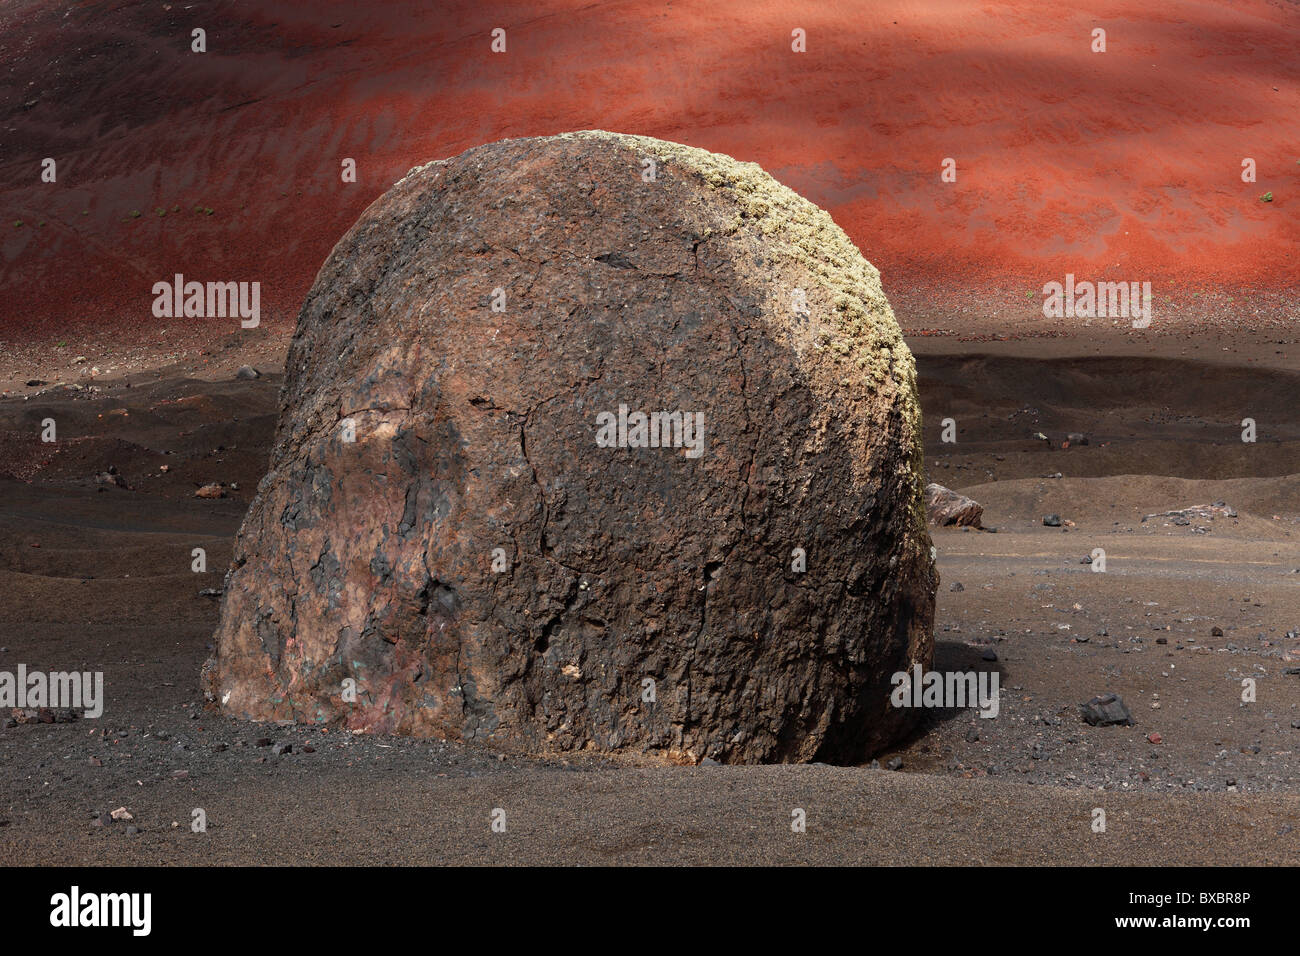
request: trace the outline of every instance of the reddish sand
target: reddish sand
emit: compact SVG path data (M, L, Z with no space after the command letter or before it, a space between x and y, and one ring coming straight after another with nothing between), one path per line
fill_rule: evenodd
M287 325L331 246L365 206L413 165L495 139L597 127L669 138L752 160L830 211L885 275L887 292L963 298L966 290L1032 292L1069 271L1091 279L1152 280L1158 289L1278 290L1298 284L1296 194L1300 181L1300 11L1284 0L1158 3L1112 0L1072 14L1034 2L793 2L554 3L540 16L532 3L259 3L257 12L222 3L215 15L180 3L56 5L18 0L0 11L0 334L11 342L90 329L153 329L151 285L178 272L203 280L261 281L263 320ZM58 183L40 183L40 160L58 160ZM207 29L207 54L189 52L193 27ZM357 159L359 182L340 182L342 158ZM489 32L506 27L508 52L491 53ZM1258 183L1241 182L1242 157L1257 160ZM1107 53L1091 53L1091 30L1106 29ZM807 30L807 53L791 52L791 30ZM939 179L944 157L957 160L957 183Z

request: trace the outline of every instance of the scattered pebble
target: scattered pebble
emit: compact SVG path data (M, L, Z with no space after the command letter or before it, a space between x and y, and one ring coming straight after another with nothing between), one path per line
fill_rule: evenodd
M1119 696L1111 693L1094 697L1080 706L1084 721L1093 726L1125 725L1130 727L1134 722L1127 706Z

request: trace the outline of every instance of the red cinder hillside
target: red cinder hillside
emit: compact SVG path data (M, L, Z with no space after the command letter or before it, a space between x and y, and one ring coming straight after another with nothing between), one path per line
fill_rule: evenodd
M412 166L492 140L596 127L676 140L753 161L830 211L884 274L887 291L1033 289L1068 272L1187 286L1273 288L1296 285L1300 142L1300 9L1285 0L1157 3L1111 0L1074 13L1030 0L1007 2L633 2L135 3L10 1L0 9L0 330L10 341L90 323L107 328L155 325L151 286L178 273L203 280L260 281L264 318L292 317L326 254L363 209ZM342 159L356 159L357 183L341 183ZM40 182L45 157L57 161L57 182ZM490 33L505 28L507 52L492 53ZM206 54L190 51L194 28L206 30ZM956 183L940 181L944 158L956 160ZM1244 158L1255 160L1257 183L1241 181ZM1093 29L1106 30L1106 53L1093 53ZM794 29L805 30L807 53L791 51Z

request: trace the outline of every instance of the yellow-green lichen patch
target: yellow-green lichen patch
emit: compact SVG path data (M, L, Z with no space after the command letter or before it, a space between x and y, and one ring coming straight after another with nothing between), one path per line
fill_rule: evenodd
M677 166L698 175L709 187L727 192L738 207L731 228L740 229L748 220L757 231L816 277L834 307L830 320L868 357L865 367L877 382L888 376L902 385L914 376L914 366L891 310L881 290L878 270L865 260L852 241L825 211L774 179L755 163L741 162L729 156L648 137L599 131L583 131L561 135L571 139L596 139L618 143L663 165Z
M723 232L733 236L750 226L769 248L801 265L820 287L821 296L807 288L810 305L816 297L830 306L818 318L834 329L834 336L819 335L814 347L827 350L836 363L843 360L860 375L860 381L849 383L877 390L891 380L900 397L905 429L914 441L920 430L920 410L916 398L916 366L881 287L879 274L827 212L774 179L757 164L739 161L729 156L649 137L592 130L561 134L565 139L591 139L618 144L643 158L652 157L660 167L676 168L698 177L708 188L717 190L734 202L737 213Z

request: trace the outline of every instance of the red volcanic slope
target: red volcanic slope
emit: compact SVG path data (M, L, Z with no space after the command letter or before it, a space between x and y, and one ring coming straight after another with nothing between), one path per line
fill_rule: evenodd
M752 160L833 213L894 288L1036 288L1071 271L1083 277L1277 289L1296 285L1300 137L1300 10L1292 0L1100 0L1086 12L1066 13L1041 2L688 0L664 5L629 0L595 3L480 2L135 3L8 0L0 12L0 334L58 331L81 320L142 328L153 324L151 285L178 272L203 280L261 281L263 316L292 316L333 243L367 205L413 165L492 140L595 127L663 137ZM38 181L43 157L57 159L57 184ZM342 158L357 159L359 182L340 182ZM1242 157L1257 161L1258 183L1241 182ZM208 53L189 51L194 27L206 29ZM940 182L943 158L957 160L957 183ZM507 30L507 52L490 52L490 31ZM792 29L806 30L807 53L791 52ZM1091 52L1093 28L1106 30L1107 53Z

